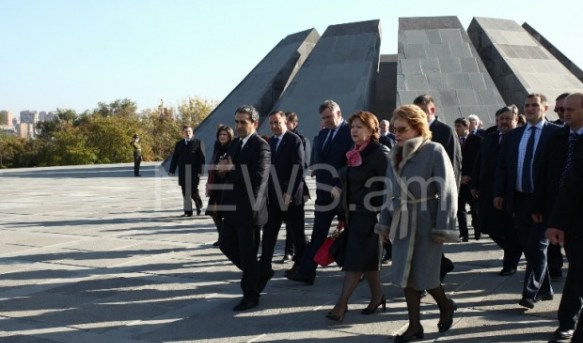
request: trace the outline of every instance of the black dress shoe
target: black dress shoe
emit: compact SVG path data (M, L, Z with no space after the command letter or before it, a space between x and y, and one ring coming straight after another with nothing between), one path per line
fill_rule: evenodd
M201 213L201 209L197 209L196 212L198 217Z
M288 274L297 274L299 269L299 264L298 266L297 262L289 269L284 271L284 275L286 278Z
M561 341L571 339L574 333L574 331L573 329L567 330L563 330L560 328L558 328L553 334L553 339L559 341Z
M549 301L554 299L554 295L552 294L543 294L541 295L537 295L535 298L535 302L542 301Z
M235 311L242 311L250 309L255 307L259 305L259 300L257 299L253 299L245 297L243 297L243 299L232 309Z
M284 276L290 280L299 282L303 282L308 285L313 285L314 283L315 277L306 276L306 275L299 273L289 273Z
M293 258L294 257L290 254L284 254L284 255L281 261L280 262L281 264L285 264L291 262Z
M219 247L219 242L217 239L217 241L213 243L213 247Z
M185 213L180 216L181 217L192 217L193 215L193 213L191 212L187 212L189 213Z
M463 242L468 242L469 240L469 238L465 236L460 236L460 240Z
M383 295L380 302L375 306L374 306L371 308L370 306L365 308L361 311L361 314L365 315L369 315L375 313L377 309L381 306L382 306L382 311L385 312L386 310L386 297Z
M531 298L523 297L522 298L518 303L520 305L527 308L532 309L534 308L535 304L535 300Z
M499 273L500 276L508 276L512 275L516 273L516 269L512 268L508 268L504 267Z

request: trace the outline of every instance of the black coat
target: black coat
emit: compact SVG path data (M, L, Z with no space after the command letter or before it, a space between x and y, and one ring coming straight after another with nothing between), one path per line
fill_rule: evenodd
M320 184L316 191L317 196L316 201L317 204L325 205L330 204L333 200L330 191L332 187L337 186L341 187L338 177L337 170L346 165L346 152L352 148L354 144L351 137L350 131L350 127L345 120L338 129L338 131L331 142L325 142L330 130L328 129L321 130L318 136L317 156L315 163L325 165L329 168L314 168L316 175L316 182Z
M299 205L304 203L304 198L307 194L307 188L304 177L304 168L305 162L304 147L300 137L288 130L283 136L276 151L274 149L276 139L273 135L268 141L271 148L271 166L272 170L269 179L269 201L278 201L277 196L288 192L292 197L293 202Z
M229 147L230 143L228 143L224 146L217 142L215 144L215 148L213 152L212 162L213 166L209 167L208 175L207 188L209 189L208 194L209 197L207 209L205 213L207 215L216 215L216 210L215 205L220 205L221 200L222 196L222 189L214 189L220 187L225 181L226 175L220 175L217 171L213 169L220 161L226 157Z
M462 156L462 165L461 176L473 176L473 170L476 159L481 146L482 137L475 135L468 135L465 144L461 146Z
M390 149L392 149L396 143L396 138L394 134L393 133L389 133L385 135L381 135L379 139L379 143L386 146Z
M523 134L528 125L514 129L507 133L503 141L496 166L496 180L494 190L494 197L502 197L504 200L504 206L508 212L513 213L514 197L517 179L518 153L520 143ZM554 133L561 128L556 125L545 121L533 158L532 175L533 180L537 179L538 173L541 169L541 160L549 139Z
M381 251L378 235L373 231L377 221L377 215L381 209L386 182L386 174L389 167L389 149L385 146L372 140L365 149L361 152L362 162L361 166L344 166L339 172L342 185L342 206L343 218L346 222L346 233L347 237L346 244L345 261L342 270L349 271L364 271L379 270Z
M235 169L226 173L225 184L231 188L223 191L222 203L226 220L243 225L262 225L266 223L268 218L267 203L267 188L270 166L270 148L267 142L256 133L253 133L241 150L241 137L234 140L229 147L228 154L232 159ZM248 190L252 190L250 195Z
M192 138L187 144L184 139L182 139L176 143L170 165L169 172L171 173L175 173L178 167L178 181L179 185L185 185L186 166L191 167L191 177L196 183L203 173L205 164L204 143L198 139Z
M445 148L453 167L456 183L459 187L461 178L462 158L461 148L458 137L454 130L446 124L439 121L437 117L436 118L429 128L432 133L432 141L439 143Z

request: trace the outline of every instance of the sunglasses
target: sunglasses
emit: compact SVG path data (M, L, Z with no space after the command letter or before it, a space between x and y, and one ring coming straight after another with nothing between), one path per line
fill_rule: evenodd
M403 126L401 127L394 127L394 130L396 134L402 134L410 130L412 128L408 126Z
M565 108L563 107L558 107L554 109L554 112L557 113L561 113L565 112Z

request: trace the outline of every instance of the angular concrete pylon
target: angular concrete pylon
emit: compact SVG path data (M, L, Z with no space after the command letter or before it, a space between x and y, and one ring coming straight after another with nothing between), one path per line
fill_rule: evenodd
M416 17L399 19L397 90L397 105L410 104L419 94L431 94L435 100L440 120L452 126L456 118L477 114L487 127L495 123L494 113L505 104L502 98L458 18L450 17Z
M299 130L310 142L320 129L320 116L318 112L319 105L326 99L332 99L338 103L345 119L353 112L359 110L371 110L374 99L374 92L379 62L381 33L379 20L368 21L334 25L328 27L306 61L274 107L284 111L295 111L299 117ZM261 134L272 135L266 120L259 129Z
M522 112L525 97L530 93L541 93L547 97L551 109L555 98L562 93L583 89L583 84L573 74L522 27L512 20L474 17L469 26L468 33L494 81L507 104L516 104ZM547 115L550 120L554 120L558 117L550 110Z
M375 100L373 106L372 111L380 120L385 119L391 119L392 113L396 106L396 92L397 94L396 80L398 59L398 55L394 54L388 55L381 55L380 58L379 68L375 92Z
M216 129L219 124L225 124L234 128L234 113L237 107L244 104L250 104L257 108L261 116L266 116L311 52L320 36L316 29L312 29L289 35L277 44L259 63L231 92L197 128L195 132L195 137L205 142L207 160L211 159L214 143L216 139Z
M522 26L525 30L554 56L558 60L569 70L581 81L583 82L583 70L582 70L566 56L559 50L549 41L536 30L531 26L525 22Z

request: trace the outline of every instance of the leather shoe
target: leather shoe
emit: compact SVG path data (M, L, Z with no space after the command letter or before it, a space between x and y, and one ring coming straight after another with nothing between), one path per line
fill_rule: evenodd
M522 298L518 303L520 305L527 308L532 309L534 308L535 304L535 300L531 298L523 297Z
M243 298L233 309L233 311L242 311L250 309L255 307L259 305L259 300L257 299L253 299L245 297L243 297Z
M284 254L284 255L281 261L280 262L281 264L285 264L291 262L293 258L294 257L290 254Z
M315 277L311 277L298 273L287 273L289 274L285 275L287 279L294 281L301 282L303 282L308 285L313 285L314 283Z
M571 339L574 333L574 331L573 329L567 330L563 330L560 328L558 328L553 334L553 339L559 341L570 339Z
M180 216L181 217L192 217L193 214L191 213L185 213Z
M197 216L199 216L201 213L201 209L197 208L199 209L196 209Z
M535 299L535 302L542 301L549 301L554 299L554 295L552 294L543 294L541 295L537 295Z
M508 276L512 275L516 273L516 269L512 268L508 268L504 267L499 273L500 276Z
M284 275L286 278L288 274L297 274L299 269L299 267L297 263L293 263L295 264L289 269L284 271Z

